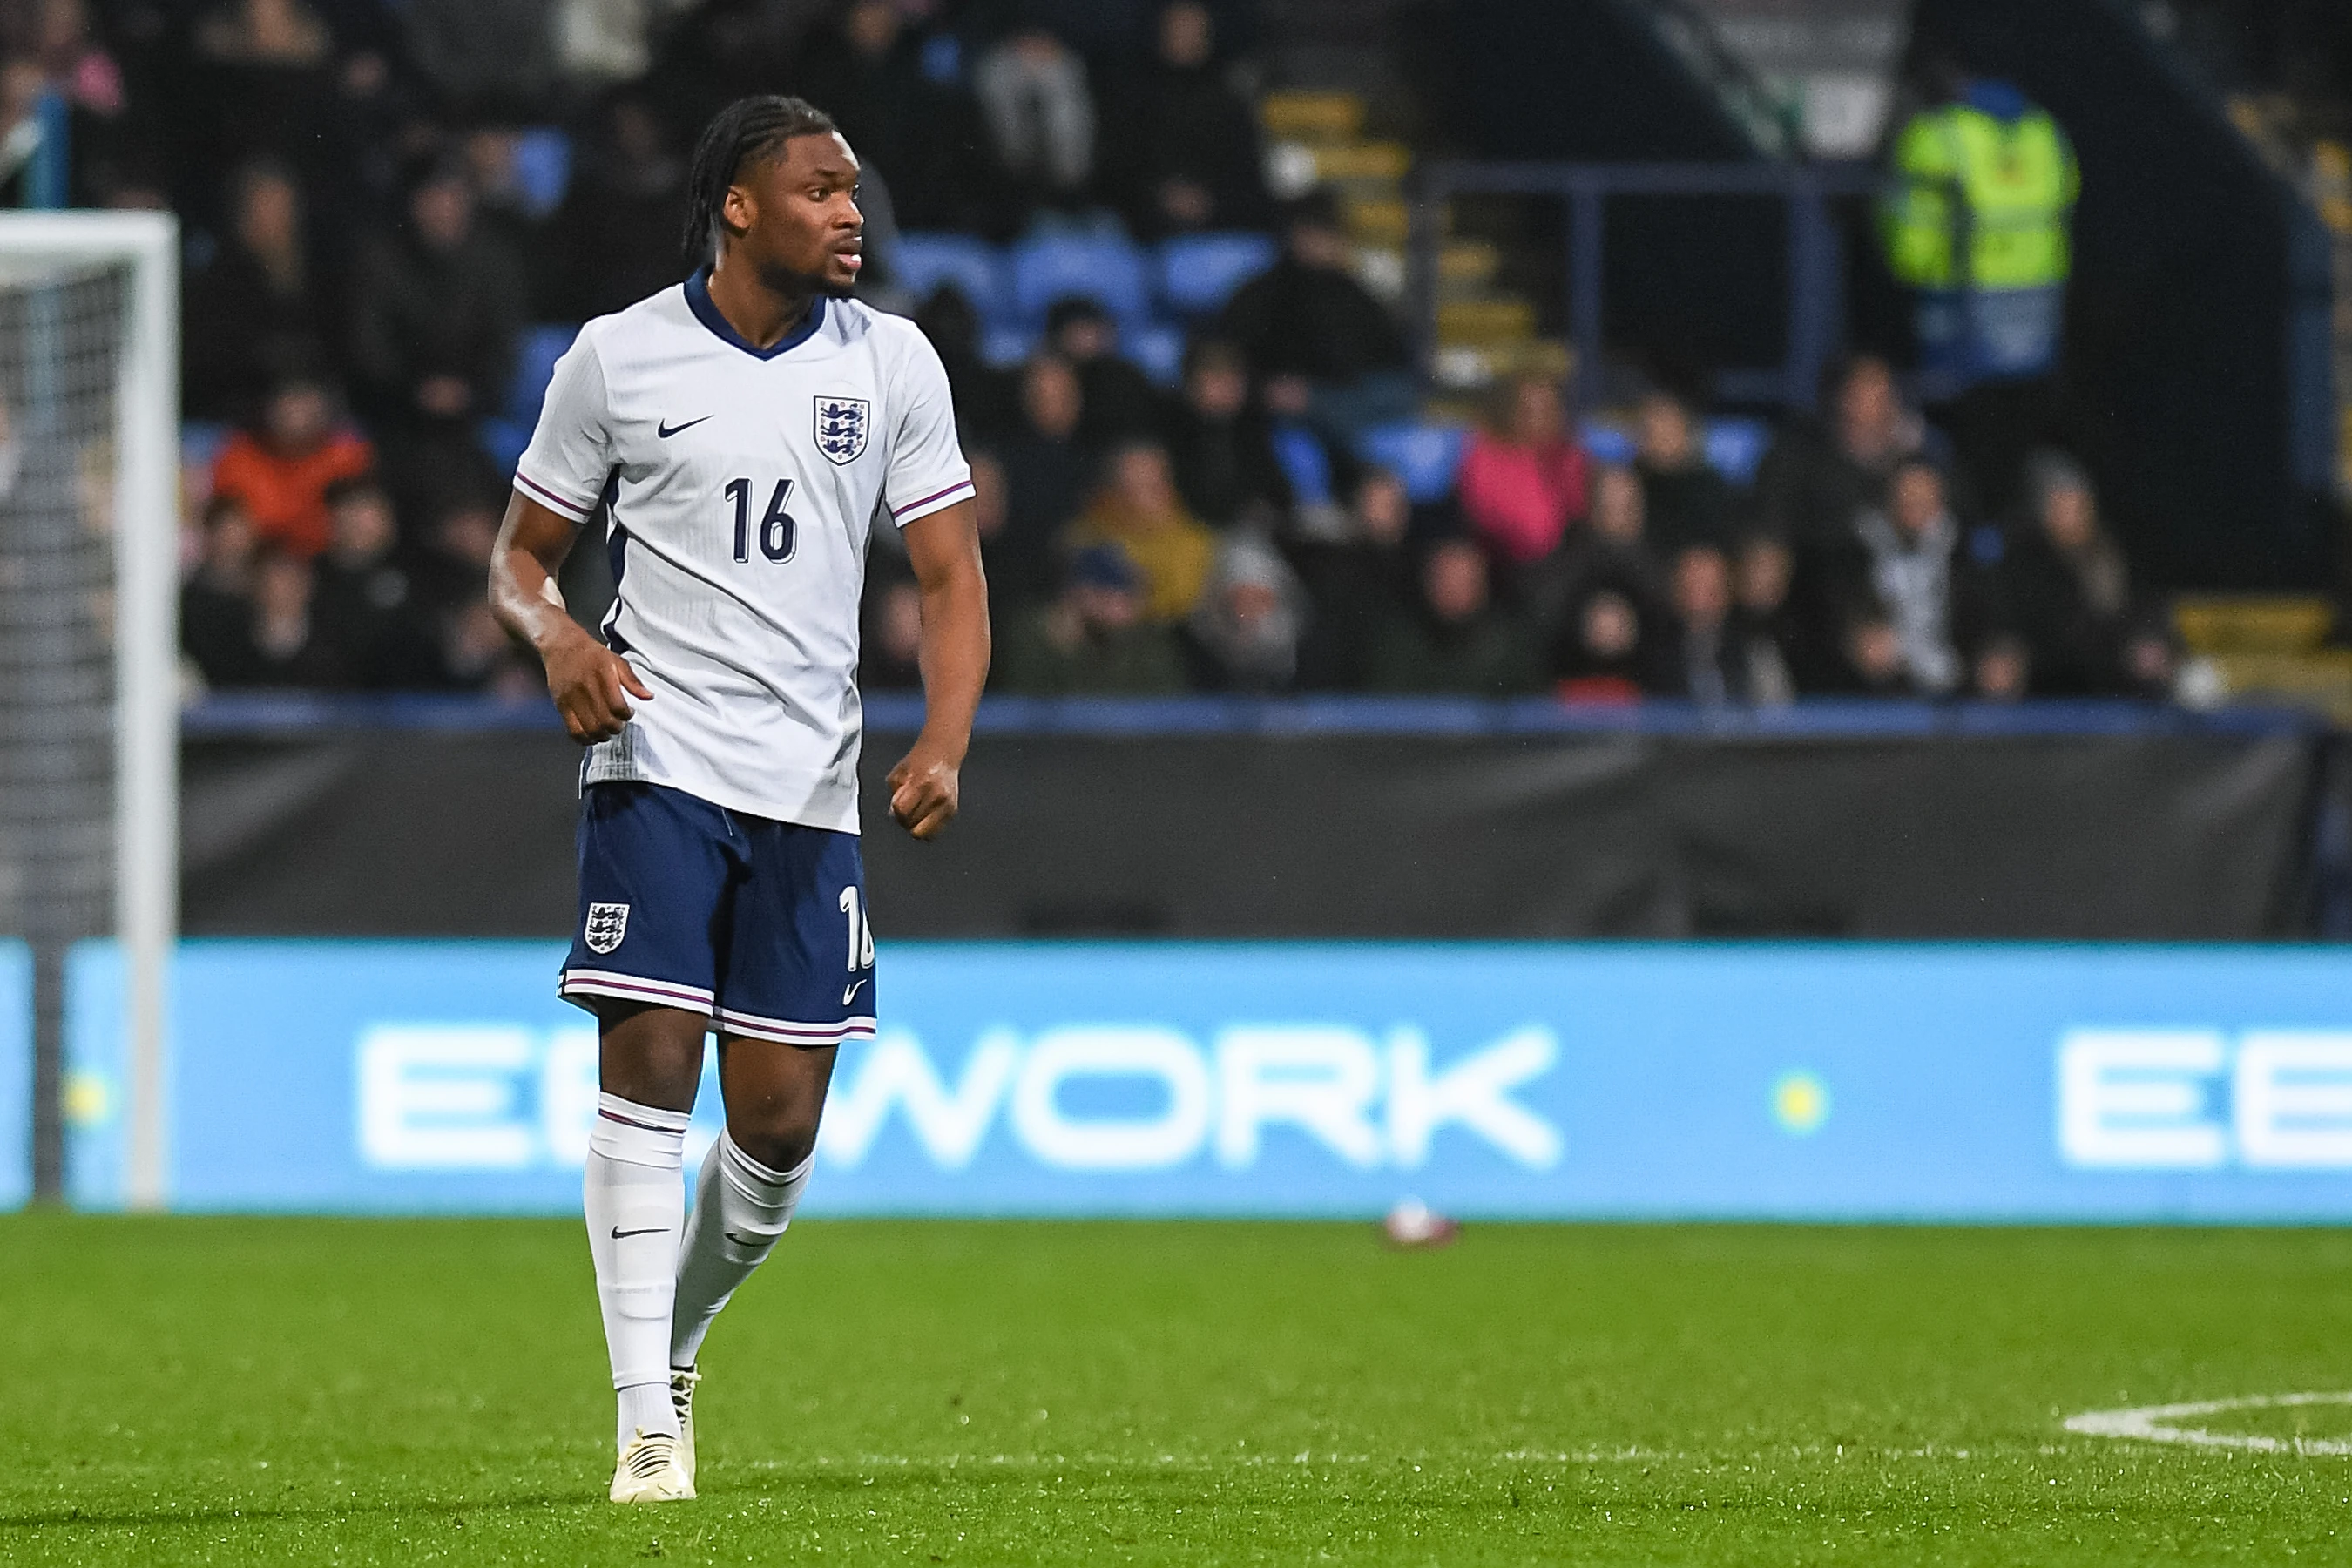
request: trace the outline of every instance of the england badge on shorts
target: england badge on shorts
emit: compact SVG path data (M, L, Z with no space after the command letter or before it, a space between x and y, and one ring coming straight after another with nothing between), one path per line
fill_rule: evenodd
M630 909L628 903L591 903L588 907L583 931L584 943L591 952L600 955L609 954L620 945L625 937Z
M845 466L857 458L867 447L870 405L866 399L819 395L814 398L814 439L821 453L833 463Z

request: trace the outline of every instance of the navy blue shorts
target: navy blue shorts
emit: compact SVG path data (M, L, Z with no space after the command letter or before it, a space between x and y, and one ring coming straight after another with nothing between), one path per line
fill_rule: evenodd
M814 1047L872 1036L875 1029L874 949L866 917L857 836L752 816L669 787L644 783L599 783L583 791L577 831L580 920L560 983L560 994L593 1012L602 998L675 1007L709 1016L714 1032Z

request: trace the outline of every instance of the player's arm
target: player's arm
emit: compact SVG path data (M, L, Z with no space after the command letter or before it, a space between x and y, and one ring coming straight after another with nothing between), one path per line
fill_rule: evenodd
M498 618L510 634L529 643L541 658L550 691L573 741L585 744L616 736L633 713L626 697L652 698L627 662L606 648L569 616L554 578L572 546L578 525L519 492L511 496L492 557L488 584L489 601Z
M991 659L991 635L974 504L967 500L908 523L902 532L922 599L919 660L926 699L924 726L909 752L888 774L893 817L919 840L933 839L957 814L960 799L960 773Z

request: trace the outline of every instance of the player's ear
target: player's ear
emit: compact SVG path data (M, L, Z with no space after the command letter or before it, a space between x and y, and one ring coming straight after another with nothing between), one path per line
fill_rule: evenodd
M756 219L757 201L753 194L743 184L732 184L728 188L720 206L720 219L727 228L738 234L748 232Z

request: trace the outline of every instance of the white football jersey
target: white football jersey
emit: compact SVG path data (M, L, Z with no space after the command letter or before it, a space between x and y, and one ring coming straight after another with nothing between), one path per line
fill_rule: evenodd
M817 299L803 324L769 351L754 350L719 313L701 276L587 325L557 365L536 430L515 474L520 492L580 522L608 497L616 596L604 630L650 690L620 736L590 748L582 784L630 779L662 784L758 816L853 833L857 829L859 608L870 522L878 507L901 526L971 496L971 472L957 443L948 380L937 353L912 323L844 300Z

